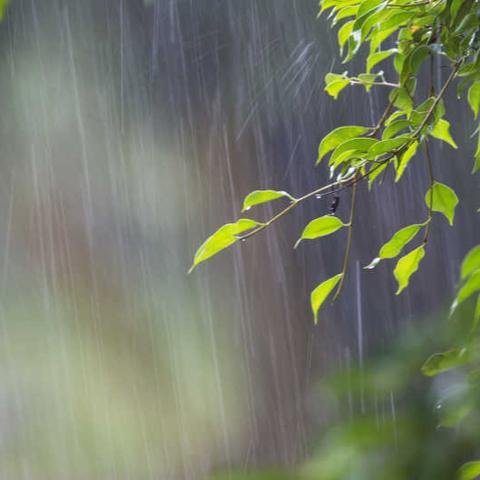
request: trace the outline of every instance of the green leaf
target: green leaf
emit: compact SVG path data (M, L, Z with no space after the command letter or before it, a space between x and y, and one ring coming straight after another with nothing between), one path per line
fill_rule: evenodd
M409 57L408 67L409 73L416 74L421 65L432 53L431 48L425 45L420 45L413 50Z
M452 25L456 18L456 16L457 14L465 0L452 0L451 2L450 11L451 15L451 19Z
M340 55L344 54L343 53L344 46L350 35L351 33L354 22L353 20L348 22L347 22L339 29L338 34L338 42L340 49Z
M372 138L364 137L358 137L346 141L341 144L335 149L330 158L329 164L334 164L337 158L345 152L350 151L366 152L371 146L378 142L378 140Z
M477 270L470 275L465 283L459 291L456 298L453 307L452 305L452 310L456 308L460 304L474 294L480 291L480 270Z
M377 257L365 268L370 269L374 268L379 262L382 259L394 258L398 256L406 245L410 242L425 225L426 224L414 224L398 230L391 239L382 246Z
M381 173L385 171L388 166L389 166L390 162L385 162L385 163L378 165L380 164L372 164L372 166L370 169L368 179L368 186L369 190L370 190L375 180Z
M469 359L466 348L455 349L445 352L433 354L426 360L421 369L422 373L427 376L434 376L445 371L465 365Z
M468 462L463 465L459 470L457 474L457 480L475 480L480 474L480 461L471 461L473 462Z
M279 198L286 197L293 201L293 197L285 191L265 190L257 190L253 191L247 195L243 203L242 213L248 210L253 206L272 201Z
M390 50L383 51L377 52L375 52L371 54L367 57L367 73L370 73L374 66L386 59L390 57L392 55L398 51L396 49L392 49Z
M439 182L434 182L433 186L427 192L425 196L425 201L428 208L430 206L431 196L432 189L433 189L432 208L433 211L441 213L446 217L450 225L453 225L455 210L456 206L458 203L458 198L453 189Z
M369 128L360 126L343 126L339 127L332 131L322 139L319 146L318 157L316 164L318 164L326 154L347 140L364 134L370 130Z
M404 119L400 119L390 123L384 130L383 132L382 139L385 140L390 139L403 130L408 129L411 125L410 121Z
M480 81L477 81L473 83L468 92L468 101L474 115L474 118L477 118L478 116L480 104Z
M461 279L463 280L467 278L472 272L480 268L480 245L477 245L468 252L464 259L462 263L461 270Z
M413 108L413 103L412 96L408 92L406 88L402 87L400 88L396 88L392 89L388 97L395 107L404 112L408 117L411 113Z
M326 88L325 86L325 91L331 96L335 99L337 99L339 93L350 83L349 79L342 75L332 73L328 73L325 78Z
M372 159L387 153L393 153L393 151L397 150L404 145L408 141L410 137L407 135L403 135L401 136L386 140L381 140L371 147L369 149L367 153L367 158Z
M474 318L472 328L473 332L474 331L477 329L479 321L480 321L480 295L478 295L477 298L474 314Z
M308 223L299 239L296 243L294 248L296 248L301 241L307 239L314 239L332 234L343 227L347 226L339 218L332 215L326 215L315 219Z
M430 134L434 137L444 141L449 144L456 149L458 148L449 131L450 127L450 123L444 119L440 119L435 125Z
M419 266L420 261L422 260L425 254L424 245L421 245L404 256L400 258L394 270L394 276L398 283L398 289L395 295L398 295L408 286L411 275L417 271Z
M472 174L474 174L478 171L480 170L480 133L478 137L478 138L476 151L474 156L475 160L474 165L472 172Z
M368 93L372 89L372 85L376 80L378 76L378 74L364 73L358 75L358 79L360 82L365 88Z
M250 219L239 219L237 222L224 225L214 233L200 246L195 254L193 263L188 272L189 274L200 263L215 255L226 248L238 241L238 235L239 235L263 224Z
M314 316L314 321L316 325L318 319L317 317L318 312L324 302L343 276L343 274L341 273L327 280L320 284L312 291L311 296L311 305Z
M434 97L429 97L431 98L426 99L422 104L418 105L416 109L412 111L411 116L411 120L412 124L416 127L420 125L423 122L433 106L435 99ZM433 116L431 116L428 123L431 123L433 120Z
M11 0L0 0L0 20L3 20L7 6L8 6Z

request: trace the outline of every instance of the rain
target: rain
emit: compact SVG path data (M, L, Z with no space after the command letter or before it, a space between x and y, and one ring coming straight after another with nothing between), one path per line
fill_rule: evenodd
M404 354L420 360L435 351L435 328L454 294L463 255L480 239L480 223L470 213L479 207L479 180L469 174L475 145L470 110L456 104L455 91L448 93L446 102L458 151L438 142L431 146L436 177L449 183L461 199L453 228L440 220L433 225L427 254L409 289L396 297L391 265L383 262L373 271L363 269L377 255L378 249L399 227L423 220L428 179L423 163L414 163L397 186L390 177L369 192L365 182L360 185L350 268L340 299L322 310L314 326L309 300L310 292L321 280L340 272L345 233L293 247L304 226L313 218L330 213L332 197L311 198L266 230L234 246L187 274L197 247L217 228L244 215L263 221L275 215L274 202L241 214L243 198L254 189L276 189L300 196L330 181L328 169L315 166L319 141L332 129L343 124L373 124L387 102L386 92L347 89L336 102L322 91L326 72L360 71L362 58L342 66L335 34L324 17L317 18L318 1L298 0L11 0L0 26L0 160L0 478L26 480L164 480L243 479L250 472L279 472L273 479L297 470L308 479L319 463L315 452L338 441L332 423L372 415L378 428L392 423L398 443L403 435L402 417L394 385L377 395L369 391L371 358L377 358L389 380L392 360ZM429 387L427 396L462 386L462 378L454 375ZM340 399L327 381L333 372L342 372L344 394ZM348 219L350 192L340 192L336 215ZM434 82L440 85L446 74L439 65Z

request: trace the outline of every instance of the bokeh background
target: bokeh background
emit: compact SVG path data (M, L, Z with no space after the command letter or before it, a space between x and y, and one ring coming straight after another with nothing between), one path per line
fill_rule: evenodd
M373 123L386 99L381 92L346 91L336 103L322 92L325 72L346 70L339 62L335 36L324 18L317 19L316 0L13 0L0 27L0 424L0 477L7 479L57 480L112 479L204 479L213 472L293 467L307 459L326 419L334 413L319 390L319 381L337 368L361 369L369 352L388 353L393 338L416 325L433 325L454 290L460 259L480 238L479 223L473 220L479 204L478 180L471 176L474 125L468 109L455 103L447 115L460 150L438 144L433 147L435 176L453 187L461 198L454 229L442 218L436 218L426 258L407 292L395 298L392 265L385 261L373 272L362 269L397 228L424 219L423 194L428 184L421 157L396 189L389 178L370 194L361 186L350 274L341 301L321 313L318 327L313 325L308 299L312 287L340 270L344 241L343 234L292 248L305 222L328 211L328 200L313 199L267 231L229 250L186 276L195 249L211 231L239 216L242 199L249 191L261 188L285 189L296 195L312 190L329 178L325 169L313 167L321 136L342 123ZM352 415L376 403L360 395L344 405ZM339 216L347 216L348 193L340 198ZM259 219L272 215L273 205L255 211ZM363 66L358 60L347 67L357 73ZM436 83L441 81L445 70L438 64ZM395 408L388 408L382 415L395 419ZM395 393L388 392L390 405L395 405Z

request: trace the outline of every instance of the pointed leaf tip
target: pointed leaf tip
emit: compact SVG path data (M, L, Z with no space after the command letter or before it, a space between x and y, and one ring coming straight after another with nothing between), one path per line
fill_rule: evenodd
M425 252L424 245L420 245L422 246L418 247L399 259L396 266L394 270L394 276L398 284L398 288L396 294L397 296L409 285L410 278L418 269L420 262L424 258Z
M254 206L265 203L284 197L288 198L293 200L293 197L288 193L284 191L268 190L257 190L253 191L246 196L244 200L243 205L242 212L247 211Z
M432 210L443 214L447 219L450 225L453 225L455 209L459 201L458 198L453 189L439 182L434 182L432 187L427 192L425 196L425 200L427 207L430 207L430 203L432 202Z
M310 240L329 235L346 226L339 218L332 215L326 215L321 217L320 217L313 220L307 224L302 233L300 238L297 241L294 248L296 248L301 241L305 239L310 239Z
M327 298L343 276L343 274L341 273L335 276L328 279L317 286L311 293L311 304L312 310L314 317L314 323L316 324L318 320L318 312L321 307Z
M207 239L205 241L197 250L195 254L193 263L188 272L189 275L197 265L215 255L221 251L237 242L239 235L261 225L261 223L254 220L242 218L236 222L226 224L221 227Z

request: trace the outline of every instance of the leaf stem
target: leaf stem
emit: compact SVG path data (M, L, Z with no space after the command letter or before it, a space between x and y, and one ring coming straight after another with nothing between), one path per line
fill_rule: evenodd
M434 179L432 162L427 141L424 145L424 150L428 173L429 177L430 187L430 195L428 209L428 218L427 218L423 242L425 244L427 243L429 234L432 217L433 205L433 191Z

